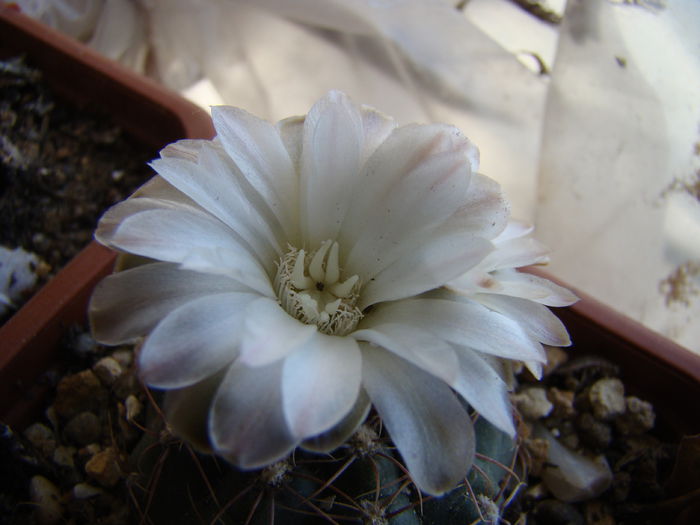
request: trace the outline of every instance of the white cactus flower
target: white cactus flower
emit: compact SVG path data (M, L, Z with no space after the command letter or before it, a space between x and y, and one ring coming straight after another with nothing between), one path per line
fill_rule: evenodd
M543 260L541 246L523 237L516 224L509 227L509 212L497 183L478 173L478 150L459 130L445 124L397 126L393 120L368 107L356 105L342 93L332 91L314 105L308 115L271 124L233 107L213 107L215 140L183 140L166 147L152 165L159 175L127 200L108 210L101 220L95 237L105 245L152 261L107 277L97 288L91 303L91 321L95 337L108 345L143 340L138 359L139 374L149 386L166 390L165 411L174 430L243 468L259 468L283 458L299 445L317 451L331 451L352 435L374 405L419 489L436 496L452 488L466 475L475 453L472 423L459 396L502 431L515 435L506 384L500 375L500 359L522 361L535 369L546 359L541 344L569 345L566 329L543 304L561 306L576 300L570 292L542 279L518 273L514 268Z

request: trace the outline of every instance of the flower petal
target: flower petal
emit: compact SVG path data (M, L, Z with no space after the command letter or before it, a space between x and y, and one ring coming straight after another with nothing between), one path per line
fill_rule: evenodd
M502 295L490 294L477 294L474 299L489 308L497 311L517 321L533 335L539 342L552 346L569 346L571 341L566 328L556 315L543 305L526 299Z
M276 128L289 155L293 168L296 173L300 172L303 141L305 116L294 116L282 120L276 123Z
M328 430L316 436L314 436L303 441L300 446L305 449L313 452L322 453L329 453L339 447L349 439L366 419L371 409L371 404L369 398L364 390L360 389L358 397L353 407L347 415L338 423Z
M266 298L260 298L249 305L245 313L245 321L242 328L240 351L240 362L248 366L264 366L284 357L313 337L317 330L315 326L305 324L295 319L282 309L276 301Z
M408 362L380 349L363 344L363 383L372 401L389 432L418 488L427 493L438 496L455 487L466 475L473 460L475 449L475 439L471 419L448 386L442 381L421 370Z
M322 433L330 428L346 416L355 403L360 389L361 377L361 355L356 342L351 338L329 336L317 332L306 344L288 356L284 361L282 380L283 404L285 417L293 436L302 439Z
M358 180L363 142L363 135L361 115L358 109L345 94L335 91L331 91L314 105L305 119L301 164L300 197L302 236L306 246L315 247L328 239L335 239L349 204L353 186Z
M181 209L152 209L135 213L122 220L114 231L98 230L99 241L114 248L154 259L182 264L184 268L212 273L224 274L245 284L266 296L274 297L269 277L244 245L237 241L228 227L208 214L181 206ZM134 199L134 202L127 201L123 204L131 206L144 199Z
M253 294L239 293L221 293L195 299L177 308L161 321L145 341L138 356L139 372L144 381L151 386L159 388L179 388L191 385L214 373L231 362L238 355L238 346L245 309L257 296Z
M369 327L386 322L395 322L415 326L449 342L501 357L523 361L528 360L545 362L546 358L543 348L522 328L518 322L469 299L450 300L420 298L387 303L378 306L372 314L363 320L363 326Z
M134 200L141 197L146 198L169 201L190 206L202 211L201 207L186 195L178 190L164 179L156 174L134 192L126 202ZM160 150L162 156L164 150Z
M159 151L161 158L169 158L186 160L192 162L197 162L198 158L203 147L207 144L211 144L212 140L192 139L182 139L167 145Z
M543 371L543 367L542 363L537 362L533 361L524 361L524 366L528 369L535 379L540 380L542 379Z
M225 369L193 385L179 389L169 390L164 394L163 411L168 424L177 436L185 439L199 451L205 453L211 453L211 447L208 434L208 421L210 407L219 386L225 374Z
M342 220L353 191L339 191L350 180L357 180L360 168L369 157L396 127L396 121L367 106L356 107L345 95L337 92L331 92L311 110L309 117L313 122L304 117L292 117L276 123L278 131L297 171L302 173L301 160L303 154L306 167L312 169L311 176L323 186L309 188L311 193L324 195L323 201L317 201L309 194L310 203L320 206L317 211L322 211L324 206L328 208L331 214ZM312 221L312 228L328 229L323 233L312 235L308 245L313 246L324 240L336 237L339 224L324 217L322 221ZM338 159L329 155L328 143L331 148L340 149L342 153L339 158L346 160L343 170L339 170ZM328 127L335 121L339 123L339 129L325 137L318 135L323 127ZM356 131L357 137L351 136L349 143L344 137ZM343 120L346 116L351 126L343 126ZM338 171L344 171L346 176L340 177ZM332 206L334 199L340 206ZM327 163L327 167L323 169L322 163ZM348 170L355 164L354 171ZM318 139L319 143L314 142L314 138ZM358 143L359 149L354 148Z
M241 109L224 106L213 106L212 111L213 123L223 146L252 187L261 195L284 229L288 239L296 239L296 226L298 222L298 185L297 176L288 153L279 134L273 125Z
M497 289L492 290L488 289L482 290L485 292L495 293L527 299L552 307L559 307L568 306L578 301L578 297L570 291L546 279L513 269L505 269L493 273L493 279L497 281L498 285Z
M534 231L534 226L530 223L511 218L510 218L506 226L494 241L501 244L514 239L525 237Z
M499 184L486 176L473 172L466 197L465 202L445 223L438 231L455 231L470 232L475 235L491 240L498 237L504 230L508 222L510 210Z
M388 137L398 125L395 120L368 106L364 105L360 107L362 122L364 144L361 158L362 164L367 161Z
M350 274L358 274L363 282L367 282L385 267L425 242L430 232L452 215L464 201L469 182L470 170L467 158L471 144L452 127L436 126L407 126L396 129L367 162L353 197L353 206L349 209L341 231L341 245L346 249L345 270Z
M359 341L366 341L390 351L451 385L457 378L459 369L457 356L452 346L441 339L437 338L432 334L412 325L395 323L386 323L372 326L372 328L356 330L351 336Z
M449 234L431 236L420 249L414 250L379 272L362 290L358 306L362 310L376 302L397 300L416 295L434 289L463 274L483 260L493 249L493 245L488 240L462 232L456 232Z
M132 197L109 208L100 219L95 234L95 238L101 243L107 246L110 246L111 239L123 221L132 216L145 211L158 210L177 210L187 213L192 212L202 214L207 214L197 205L192 206L189 202L184 202L158 198L144 197ZM158 190L164 190L169 191L165 188L173 188L159 177L153 179L142 187L158 187ZM189 200L186 196L177 190L173 190L178 194ZM163 181L162 184L153 182L156 181Z
M114 345L130 342L149 333L158 322L180 305L202 296L230 292L245 292L251 290L237 282L224 276L218 276L180 269L177 265L169 263L153 263L110 275L100 282L95 289L91 298L89 309L90 323L94 337L103 344Z
M353 186L357 184L361 167L396 127L396 121L367 106L358 107L343 93L331 91L311 109L299 134L299 120L288 119L277 124L292 159L299 159L298 165L302 178L302 207L308 212L304 223L306 244L310 246L318 246L323 240L336 238L353 195Z
M222 148L208 143L201 147L196 163L180 159L166 157L152 161L150 165L167 181L195 201L200 206L226 224L248 244L261 262L272 261L280 255L284 233L273 215L266 216L264 212L266 207L258 194L243 181L238 169L225 155Z
M496 248L479 266L487 271L493 271L506 268L518 268L535 264L542 264L548 262L550 250L543 244L531 237L520 237L497 243Z
M291 452L297 443L287 428L283 411L281 387L283 361L276 361L270 365L252 368L235 364L230 367L216 394L210 413L209 424L209 432L210 440L215 451L241 468L250 469L263 467L283 458Z
M459 347L457 353L459 364L459 371L458 378L451 385L477 412L498 428L514 438L516 430L513 423L511 406L507 386L496 371L477 352L465 347Z

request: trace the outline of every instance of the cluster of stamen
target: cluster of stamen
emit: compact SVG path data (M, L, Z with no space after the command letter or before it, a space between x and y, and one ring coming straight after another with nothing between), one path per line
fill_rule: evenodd
M339 246L337 242L328 240L323 242L319 249L307 255L303 249L297 249L291 246L279 263L275 281L275 288L281 305L288 313L306 324L316 324L321 332L330 335L346 335L354 329L362 316L360 310L355 306L360 285L358 275L353 275L343 280L339 262Z

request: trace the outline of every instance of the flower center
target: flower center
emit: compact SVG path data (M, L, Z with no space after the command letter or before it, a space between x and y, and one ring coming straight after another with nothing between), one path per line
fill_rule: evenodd
M339 246L337 242L326 240L318 250L307 255L304 250L289 246L289 251L281 258L275 278L275 288L281 305L290 315L307 324L316 324L321 332L330 335L346 335L352 331L362 317L360 310L355 306L360 285L358 276L354 275L344 279L339 264Z

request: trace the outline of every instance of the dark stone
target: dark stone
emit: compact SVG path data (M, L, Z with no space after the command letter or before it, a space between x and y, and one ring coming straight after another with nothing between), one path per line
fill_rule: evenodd
M546 499L537 504L533 511L533 515L537 525L585 525L585 521L582 515L573 505L552 499Z

